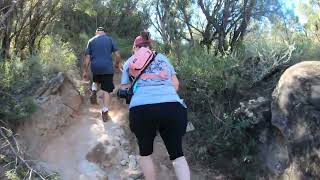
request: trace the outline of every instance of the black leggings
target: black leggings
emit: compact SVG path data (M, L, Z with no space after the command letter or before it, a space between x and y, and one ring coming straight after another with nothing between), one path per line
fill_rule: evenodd
M170 160L173 160L182 156L183 156L182 145L182 138L186 131L187 121L187 110L180 103L176 102L167 102L169 103L164 103L143 105L131 108L129 113L130 127L131 131L134 133L138 141L139 149L141 156L147 156L153 154L153 145L154 139L156 135L156 131L158 130L164 142L168 152L170 156Z

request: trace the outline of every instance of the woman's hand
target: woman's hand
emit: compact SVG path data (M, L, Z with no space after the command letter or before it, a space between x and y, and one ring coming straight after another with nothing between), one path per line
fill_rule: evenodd
M120 89L129 89L131 87L131 83L127 83L129 84L122 84L120 85Z

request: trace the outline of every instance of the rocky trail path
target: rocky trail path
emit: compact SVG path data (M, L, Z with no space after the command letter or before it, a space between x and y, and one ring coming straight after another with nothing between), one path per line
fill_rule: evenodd
M67 180L90 179L116 179L127 179L131 177L133 179L138 179L142 176L138 168L135 153L134 138L129 139L127 123L125 121L127 115L125 105L121 105L117 99L113 96L111 114L112 120L104 123L101 118L99 105L91 105L86 101L81 108L77 120L68 127L62 135L52 140L41 154L40 158L45 162L44 166L48 169L58 172L62 177L62 178Z
M77 112L72 115L72 121L59 130L59 125L54 131L59 131L58 135L53 136L49 136L43 139L32 149L33 155L39 161L39 165L49 171L58 173L63 180L144 180L143 175L138 164L138 150L134 135L130 132L128 122L128 109L124 101L117 98L115 94L112 94L112 105L109 113L112 119L106 123L101 120L100 109L99 105L91 105L88 100L89 96L83 97L84 101ZM159 180L176 180L175 175L164 145L160 137L156 137L153 156L156 165L157 175ZM197 180L216 179L203 172L192 170L192 179ZM30 140L29 144L38 140L31 131L37 128L29 128L26 126L22 132L27 137L28 135ZM115 82L119 82L119 75L115 78Z

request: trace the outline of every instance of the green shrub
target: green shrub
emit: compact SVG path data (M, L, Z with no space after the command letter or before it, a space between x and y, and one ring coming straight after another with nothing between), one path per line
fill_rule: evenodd
M43 179L39 177L39 175L34 172L32 172L31 176L30 175L30 171L31 171L26 165L21 162L20 162L17 164L13 163L15 162L15 158L13 157L8 158L8 161L4 162L0 162L0 165L5 166L4 171L5 169L4 176L9 180L22 180L26 179L26 177L33 179ZM55 174L47 175L47 173L41 173L41 175L44 179L49 180L59 180L61 179L59 175Z
M180 93L185 99L189 108L189 118L195 126L196 130L187 134L187 142L195 160L201 160L209 166L211 165L218 169L225 171L234 177L250 179L257 179L258 176L263 174L259 165L259 159L255 156L257 152L257 142L254 133L250 132L253 125L252 119L242 119L236 118L233 114L233 110L237 107L242 96L239 90L245 90L252 87L255 82L260 80L278 66L286 63L291 64L302 60L319 59L320 57L319 50L320 44L300 36L295 36L291 42L272 40L262 36L258 38L247 37L240 48L232 53L224 56L217 55L206 52L202 47L183 47L182 55L180 62L173 61L177 71L181 84L181 89ZM177 58L171 57L172 60Z
M184 51L182 55L181 63L174 62L181 84L181 96L184 97L191 112L189 118L197 129L187 135L187 143L192 145L191 150L195 159L200 159L209 166L212 165L218 169L226 171L236 177L251 177L253 172L255 172L258 161L255 157L257 150L257 144L254 138L246 131L253 123L251 119L239 119L234 117L232 113L233 109L238 106L239 98L238 90L243 89L249 86L250 82L242 76L241 58L240 54L236 55L234 54L222 56L216 56L199 48L193 48L192 50Z
M283 65L293 63L293 56L296 51L296 47L294 43L291 43L283 41L273 41L269 39L262 38L256 39L247 39L243 42L243 46L239 49L237 53L239 57L241 72L241 76L246 79L252 84L260 81L271 72L278 67Z
M32 97L36 91L42 84L46 80L47 80L55 74L61 71L65 73L75 74L79 74L77 70L76 63L77 58L68 43L64 43L58 38L51 37L47 36L42 42L41 48L38 55L32 56L26 59L21 59L17 57L12 57L10 60L0 61L0 103L1 107L0 112L0 120L14 124L22 120L36 110L36 107Z
M121 55L124 60L130 57L132 54L133 39L132 42L129 40L121 38L115 37L115 39L118 45L118 47L121 53Z
M247 35L240 48L236 50L236 52L239 58L241 70L241 76L252 84L261 81L265 76L270 74L273 70L284 65L286 66L294 64L301 61L308 60L320 60L320 43L311 39L307 37L303 34L297 32L286 38L281 36L281 34L275 34L274 33L272 37L268 32L262 32L259 35L255 33L250 33Z
M238 70L239 62L237 58L232 56L217 56L210 54L199 48L195 48L192 50L184 51L182 54L182 58L180 63L175 65L177 70L179 79L182 81L182 97L189 97L186 99L192 111L211 112L218 108L223 112L223 108L224 106L223 102L233 97L233 95L227 93L231 92L240 86L245 86L246 82L239 78L239 74Z
M60 38L56 37L46 36L43 40L41 44L41 48L42 47L39 51L38 58L42 66L46 76L57 73L57 72L72 73L76 73L80 74L76 71L77 69L77 57L72 49L70 44L62 42Z
M189 147L192 152L192 159L198 162L201 160L205 165L221 171L234 177L248 178L254 174L259 174L259 160L256 156L258 151L257 140L247 130L252 127L254 122L252 119L238 119L232 114L224 114L223 118L212 119L209 114L193 113L189 113L189 117L196 128L196 130L188 133L186 137L186 143L190 145Z
M0 62L0 99L0 103L1 107L0 112L0 119L9 122L14 123L13 121L22 119L26 117L30 114L35 111L36 107L33 101L30 97L35 91L39 85L42 81L42 71L39 64L33 59L22 61L18 59L12 59L9 61L4 61Z
M297 35L294 39L296 50L296 51L294 54L294 58L300 61L303 60L320 60L320 50L319 52L320 46L320 42L316 41L313 40L308 38L303 35Z

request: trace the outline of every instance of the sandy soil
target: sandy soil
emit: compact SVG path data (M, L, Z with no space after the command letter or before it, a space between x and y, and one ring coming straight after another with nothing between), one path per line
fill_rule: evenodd
M116 180L123 179L127 180L144 179L137 162L138 156L138 151L134 135L130 131L128 127L128 112L127 105L113 94L110 114L112 120L104 123L101 118L99 105L90 105L86 96L85 101L73 122L61 132L59 136L46 140L42 147L38 157L39 165L52 172L57 172L65 180ZM155 151L153 155L157 170L158 180L175 180L174 172L166 150L161 139L158 136L155 141ZM208 174L192 170L192 179L198 180L217 179L213 177L208 177Z

